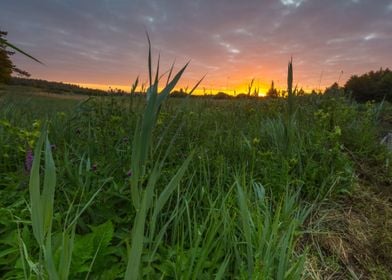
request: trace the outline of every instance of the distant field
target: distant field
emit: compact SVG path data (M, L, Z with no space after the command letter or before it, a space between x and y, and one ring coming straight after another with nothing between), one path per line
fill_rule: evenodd
M52 93L41 89L28 86L4 86L0 89L0 93L4 97L27 98L32 97L39 98L41 97L45 99L55 99L76 100L84 100L88 98L88 96L75 94L65 93Z
M341 95L294 96L292 113L285 98L227 100L170 98L153 114L148 113L149 108L144 97L89 97L77 95L48 93L31 87L9 86L0 89L0 274L7 279L17 279L42 274L46 277L51 265L37 266L42 262L37 237L38 220L31 216L30 209L51 200L47 193L41 198L33 195L39 188L34 178L51 180L56 176L56 183L47 183L55 193L50 227L42 225L52 239L53 260L61 271L69 261L69 279L123 279L130 264L130 248L140 248L131 252L136 260L140 252L140 275L152 279L313 279L364 277L372 279L388 279L392 273L391 185L392 181L391 154L379 141L390 123L392 112L390 104L367 103L359 104ZM72 244L74 253L66 257L62 252ZM39 155L46 158L46 165L36 162ZM45 143L46 132L49 140L45 149L38 146ZM36 165L32 166L33 152Z

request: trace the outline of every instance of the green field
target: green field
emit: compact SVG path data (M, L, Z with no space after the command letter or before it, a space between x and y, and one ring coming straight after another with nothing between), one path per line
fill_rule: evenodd
M392 177L391 154L379 141L391 127L392 107L387 103L358 103L340 94L295 96L290 102L285 98L224 100L201 98L168 98L155 113L151 113L150 103L143 97L92 97L48 94L30 87L4 87L0 91L0 274L3 279L155 279L389 279L392 274L392 216L391 189ZM32 152L35 161L31 167Z

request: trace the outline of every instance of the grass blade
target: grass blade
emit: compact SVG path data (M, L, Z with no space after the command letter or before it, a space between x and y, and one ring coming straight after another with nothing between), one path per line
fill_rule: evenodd
M246 195L243 190L239 181L239 180L236 181L237 191L237 196L240 213L241 220L243 228L247 249L247 257L248 275L251 279L252 278L254 263L253 259L252 236L252 232L251 225L252 223Z

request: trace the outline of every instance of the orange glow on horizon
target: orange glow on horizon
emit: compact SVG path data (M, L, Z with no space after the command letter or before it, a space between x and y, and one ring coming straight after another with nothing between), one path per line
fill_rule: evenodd
M194 93L195 95L214 94L221 92L234 96L240 94L247 94L249 90L249 84L244 83L235 86L225 87L205 87L201 84L198 88L195 89ZM116 90L121 90L126 92L126 93L130 92L131 85L110 85L90 83L66 82L65 83L79 86L85 88L97 89L107 91L111 89L115 91ZM265 96L270 86L265 84L261 84L259 85L253 85L251 89L251 96L256 91L259 96ZM182 90L186 91L190 91L191 87L183 86L179 86L174 89L174 91L178 91ZM136 91L142 91L142 87L138 86ZM161 91L164 87L159 87Z
M210 94L214 95L221 92L234 96L241 94L246 94L249 92L250 80L239 84L227 86L203 86L203 83L195 90L193 94L197 95L201 95ZM85 88L97 89L106 91L113 90L121 90L129 94L132 85L118 85L112 84L108 85L104 84L89 83L71 82L64 82L66 83L76 85ZM250 94L253 95L255 91L258 92L258 96L265 96L269 89L271 85L267 83L260 82L258 83L254 82L251 89ZM176 87L173 91L178 91L182 90L190 92L191 86L186 86L182 85ZM278 85L275 85L275 88L280 91L286 90L286 87L282 87ZM304 92L310 92L314 90L318 91L314 88L307 88L303 87ZM141 91L143 90L141 86L138 86L136 91ZM326 88L326 86L320 88L322 90ZM158 89L162 90L163 86ZM298 87L299 90L302 87ZM146 90L146 88L143 89Z
M283 71L275 72L267 67L264 71L250 68L237 68L230 71L226 69L209 72L193 93L195 95L214 95L220 92L233 96L241 94L248 94L253 95L257 92L259 96L265 96L271 86L271 82L274 81L274 88L281 92L287 90L286 81L286 75L288 74ZM66 83L74 84L82 87L102 90L107 91L114 90L112 91L120 90L129 93L132 85L134 81L118 76L112 77L98 77L93 83L89 82L72 82L72 78ZM199 71L192 71L192 69L182 76L174 91L180 91L189 92L199 80ZM320 83L317 87L313 84L304 86L309 83L300 83L304 80L300 69L299 71L294 73L294 85L298 90L302 89L307 93L313 90L322 91L330 85ZM136 90L138 92L144 92L148 87L148 77L142 75L139 79L139 84ZM167 72L159 82L161 91L166 83ZM123 84L123 80L129 80L129 84ZM114 83L105 83L111 79ZM297 76L298 82L296 81Z
M234 96L241 94L248 94L250 86L250 94L253 95L258 91L258 96L265 96L271 86L271 82L274 81L274 88L279 91L286 91L287 87L287 70L284 69L277 71L273 66L260 68L249 66L241 66L243 67L214 69L208 73L194 92L194 95L213 95L222 92ZM129 93L134 79L130 78L138 75L123 73L120 75L111 74L107 76L96 75L92 80L89 76L83 77L77 77L73 74L66 79L67 83L78 85L82 87L102 90L106 91L113 90L113 91L120 90ZM317 74L310 78L299 65L298 69L294 63L294 85L298 90L302 89L308 93L314 90L317 92L322 91L333 84L331 81L324 79ZM190 67L181 78L174 90L188 92L198 83L203 74L196 64L194 68ZM139 83L136 91L140 92L145 91L148 87L148 78L146 74L147 71L142 71L143 74L139 76ZM164 72L165 74L161 77L159 89L162 90L166 83L168 72ZM173 70L175 74L180 68L178 67ZM56 76L53 80L58 80ZM344 82L343 78L340 82Z

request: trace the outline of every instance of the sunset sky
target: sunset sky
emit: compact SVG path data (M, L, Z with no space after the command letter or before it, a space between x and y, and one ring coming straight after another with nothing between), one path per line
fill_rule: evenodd
M243 91L253 78L264 93L273 79L278 86L284 87L286 80L287 63L292 55L294 63L294 83L307 89L325 87L338 80L342 70L341 84L352 75L392 66L392 0L199 0L16 0L0 0L0 29L8 32L8 40L43 61L45 66L39 65L20 55L13 56L15 64L31 73L33 78L87 84L97 87L107 86L128 88L138 74L145 80L147 71L147 44L145 29L149 32L153 47L154 58L161 54L162 68L168 69L175 58L177 69L189 60L192 60L181 82L182 87L191 86L204 74L208 74L200 87L208 91Z

